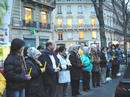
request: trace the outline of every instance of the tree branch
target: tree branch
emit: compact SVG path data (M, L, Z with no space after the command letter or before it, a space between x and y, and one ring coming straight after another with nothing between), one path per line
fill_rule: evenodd
M119 17L117 11L115 7L115 0L111 0L112 2L114 12L120 25L123 27L124 26Z
M98 8L96 0L91 0L93 3L95 10L95 11L97 15L98 18L99 16L99 6Z
M127 7L130 0L128 0L126 4Z

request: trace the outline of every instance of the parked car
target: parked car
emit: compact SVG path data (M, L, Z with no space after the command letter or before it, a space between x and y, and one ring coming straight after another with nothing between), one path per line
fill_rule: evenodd
M123 78L119 83L119 85L118 85L116 90L115 97L130 97L130 61L129 64Z

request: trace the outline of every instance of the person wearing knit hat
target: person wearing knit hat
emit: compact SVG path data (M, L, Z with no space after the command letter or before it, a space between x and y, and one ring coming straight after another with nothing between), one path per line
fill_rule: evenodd
M25 93L26 81L31 79L31 77L28 73L27 75L27 71L25 70L27 70L26 65L24 61L24 58L22 57L23 47L24 49L24 44L25 44L23 40L17 38L15 39L11 42L11 46L10 53L6 59L4 63L4 71L7 84L6 87L6 97L25 97Z

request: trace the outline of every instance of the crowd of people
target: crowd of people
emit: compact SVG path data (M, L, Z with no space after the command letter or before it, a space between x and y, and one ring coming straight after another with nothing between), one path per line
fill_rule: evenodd
M121 50L119 49L119 45L112 45L109 47L103 47L101 50L97 49L96 45L92 45L91 47L85 46L84 44L78 45L74 45L72 46L67 50L65 46L61 46L54 50L55 46L55 45L52 41L48 41L46 44L46 48L45 49L41 46L40 45L37 49L33 47L24 47L24 41L20 39L14 39L11 44L10 53L6 59L4 63L4 76L6 80L6 92L6 97L67 97L67 89L68 83L71 83L72 97L76 97L81 94L79 89L80 85L80 80L82 80L83 92L87 92L91 90L90 83L90 79L92 76L92 84L93 88L99 87L107 83L107 81L111 80L112 78L116 78L119 72L120 64L122 59ZM3 90L1 93L0 91L1 95L2 97Z

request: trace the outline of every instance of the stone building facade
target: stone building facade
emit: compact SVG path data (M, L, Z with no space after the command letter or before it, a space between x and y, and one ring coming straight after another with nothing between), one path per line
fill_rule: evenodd
M52 39L52 12L55 7L55 3L54 0L13 0L13 5L11 19L11 24L9 25L10 29L10 41L15 38L20 38L24 40L26 44L26 46L31 46L36 47L40 45L46 46L45 45L46 41L50 39Z
M88 45L89 46L93 45L91 44L96 44L98 48L99 46L100 48L100 39L99 28L99 24L96 15L94 7L91 1L92 0L56 0L56 7L53 11L53 20L54 28L53 26L54 31L53 34L53 38L55 41L57 45L64 45L67 47L71 46L71 45L83 43ZM123 40L123 35L121 26L117 23L116 16L115 17L111 10L111 7L110 0L106 0L103 7L104 7L104 13L105 29L107 44L111 43L109 42L114 42L120 40L118 39Z

